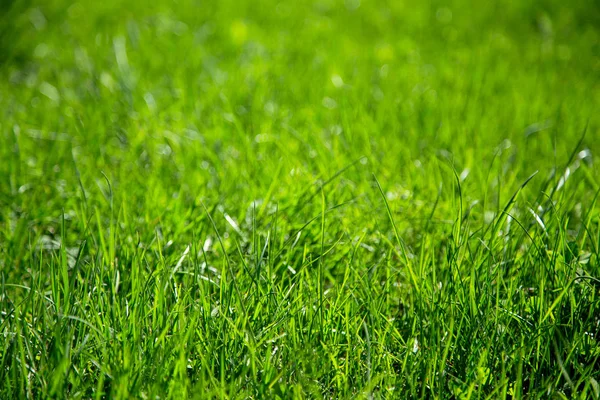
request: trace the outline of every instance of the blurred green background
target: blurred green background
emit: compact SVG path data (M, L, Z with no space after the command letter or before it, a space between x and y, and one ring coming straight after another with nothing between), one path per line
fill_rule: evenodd
M1 186L4 198L11 198L27 183L36 194L27 196L32 212L43 203L77 194L76 165L86 189L105 172L120 193L147 212L170 201L174 192L190 197L207 196L236 208L265 195L274 179L278 182L271 196L296 194L319 177L327 177L363 156L368 159L369 167L352 169L350 177L365 171L408 189L424 202L437 193L437 185L422 184L436 171L429 159L439 153L452 158L459 173L466 168L471 170L466 192L479 199L485 191L491 162L500 145L516 157L503 179L524 178L537 169L546 172L566 161L589 123L584 145L597 152L600 59L600 9L594 1L497 1L485 3L462 1L389 2L377 1L246 2L242 1L107 2L4 2L1 39L2 53L0 100L2 108L2 173L11 183ZM146 185L150 194L127 189ZM34 182L48 186L45 196Z

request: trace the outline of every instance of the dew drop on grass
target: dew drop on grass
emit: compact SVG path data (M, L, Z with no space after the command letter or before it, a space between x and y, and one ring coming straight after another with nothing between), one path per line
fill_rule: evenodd
M34 57L41 59L45 58L47 56L51 53L51 50L49 46L44 43L40 43L42 44L37 45L34 51Z
M412 346L412 351L415 355L419 350L420 348L419 346L419 342L417 338L414 338L413 347Z
M30 11L29 18L30 21L36 30L40 31L44 29L45 28L47 24L47 20L40 8L35 8Z
M50 99L55 102L58 102L60 99L60 95L58 89L54 86L47 82L43 82L40 86L39 91L44 95Z
M326 108L332 110L330 109L335 109L337 106L337 102L333 99L329 97L324 97L322 101L322 105Z
M340 75L335 74L331 77L331 81L336 88L341 88L344 86L344 82Z
M156 102L153 95L149 92L148 92L144 94L144 100L150 112L155 112L157 107L156 104Z

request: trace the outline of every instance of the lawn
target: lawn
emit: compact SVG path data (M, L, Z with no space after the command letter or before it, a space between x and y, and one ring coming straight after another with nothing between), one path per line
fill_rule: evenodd
M277 398L598 399L600 395L600 113L600 6L595 0L481 1L310 0L128 1L5 0L0 3L0 399L74 399L273 399Z

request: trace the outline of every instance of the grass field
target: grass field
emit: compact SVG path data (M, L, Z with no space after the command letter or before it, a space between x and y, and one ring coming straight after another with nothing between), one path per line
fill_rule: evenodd
M491 1L431 0L420 2L360 0L263 1L121 1L5 0L0 3L0 398L143 399L183 398L256 399L285 398L598 399L600 395L600 167L600 5L594 0Z

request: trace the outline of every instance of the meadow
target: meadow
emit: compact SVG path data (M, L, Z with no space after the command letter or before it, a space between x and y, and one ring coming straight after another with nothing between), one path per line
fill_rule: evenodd
M121 1L7 0L0 2L0 399L109 399L285 399L296 398L409 399L600 399L600 168L600 7L597 1L351 0L264 1L230 0Z

